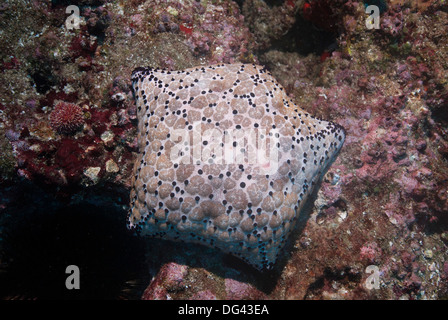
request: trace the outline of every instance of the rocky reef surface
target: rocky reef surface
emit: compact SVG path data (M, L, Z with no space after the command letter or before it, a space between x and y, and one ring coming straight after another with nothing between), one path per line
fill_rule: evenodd
M1 277L11 279L0 289L2 297L52 297L61 293L71 297L53 275L76 257L92 282L87 297L101 297L107 292L115 297L153 299L440 299L448 297L448 4L442 0L429 1L255 0L114 1L98 0L62 1L15 1L4 2L0 7L0 246ZM125 218L128 207L131 175L137 151L137 113L131 89L130 74L135 67L148 66L175 70L204 65L236 62L262 64L268 69L300 107L312 114L342 125L346 131L346 141L339 156L324 178L319 190L273 272L261 274L240 261L213 249L152 239L138 239L126 233ZM367 5L376 5L380 12L378 29L366 26ZM79 28L72 12L65 12L69 4L79 8ZM20 274L31 266L35 274ZM55 253L38 254L45 248ZM365 270L374 265L374 273Z

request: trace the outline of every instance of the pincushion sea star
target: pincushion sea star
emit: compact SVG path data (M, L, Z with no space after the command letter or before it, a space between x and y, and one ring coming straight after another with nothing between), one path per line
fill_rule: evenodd
M131 195L131 204L127 224L139 234L196 243L218 248L234 255L261 270L271 269L293 228L306 200L314 187L335 158L344 142L345 134L342 126L313 117L295 104L265 68L247 64L222 64L179 71L171 71L149 68L137 68L132 75L133 85L139 117L138 138L140 153L135 164Z

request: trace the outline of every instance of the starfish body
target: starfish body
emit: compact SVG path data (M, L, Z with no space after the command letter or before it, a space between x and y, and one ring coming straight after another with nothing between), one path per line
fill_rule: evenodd
M267 70L261 66L245 64L223 64L178 71L171 71L149 68L138 68L131 74L138 112L138 139L140 152L135 163L127 225L140 234L180 241L193 242L218 248L240 258L261 271L272 268L306 201L313 188L334 160L343 144L345 136L343 128L336 124L313 117L295 104Z

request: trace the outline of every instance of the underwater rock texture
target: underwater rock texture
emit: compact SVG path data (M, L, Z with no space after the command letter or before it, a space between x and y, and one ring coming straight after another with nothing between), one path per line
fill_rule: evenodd
M80 2L80 29L66 29L66 1L30 1L15 0L0 5L0 45L2 49L0 65L0 218L2 235L7 232L6 213L20 201L20 183L28 182L49 195L27 203L27 213L34 206L53 208L53 198L70 203L82 201L95 189L95 205L114 205L126 213L134 162L137 156L137 110L132 95L130 77L135 68L141 66L179 70L216 63L256 63L265 66L305 112L342 124L346 130L346 140L339 156L325 176L314 204L298 224L297 234L292 236L272 273L260 277L244 264L216 250L194 245L150 240L145 262L153 279L144 297L148 299L222 299L234 297L280 299L439 299L447 297L448 261L448 169L448 82L448 10L446 1L306 1L253 1L85 1ZM84 123L73 135L60 134L51 127L50 115L58 101L77 104L83 111ZM366 29L365 5L371 3L388 3L381 12L379 29ZM368 289L365 284L370 274L365 271L370 264L379 268L380 289ZM182 285L165 284L164 279L174 279ZM10 261L1 254L1 265L7 267Z

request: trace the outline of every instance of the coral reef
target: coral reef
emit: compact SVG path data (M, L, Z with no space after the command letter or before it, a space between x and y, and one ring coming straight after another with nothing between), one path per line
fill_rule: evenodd
M7 218L21 211L33 215L33 207L53 209L57 200L67 206L88 200L99 206L113 206L124 215L127 210L134 162L137 156L137 113L130 80L132 70L140 66L178 70L215 63L257 63L266 67L302 109L323 119L330 119L346 128L346 140L339 157L324 178L319 192L297 223L297 232L291 236L276 267L269 275L259 275L242 262L211 248L160 241L147 247L146 263L150 266L145 299L440 299L448 297L448 185L447 181L448 141L448 50L448 9L446 1L354 1L303 0L175 1L75 1L80 9L80 28L68 29L65 23L70 15L65 12L67 1L32 1L15 0L0 5L0 48L0 227L2 249ZM83 122L67 135L52 125L51 116L59 100L82 108ZM380 29L367 29L365 5L380 5ZM365 269L372 265L379 268L379 289L366 287L370 274ZM32 197L25 208L20 194ZM10 263L1 256L1 266ZM27 193L20 188L32 185ZM95 197L87 196L94 189Z

